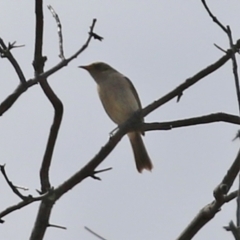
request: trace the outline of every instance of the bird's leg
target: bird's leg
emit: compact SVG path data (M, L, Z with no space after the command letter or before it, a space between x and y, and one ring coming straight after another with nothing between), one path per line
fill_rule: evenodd
M114 134L119 128L119 126L118 126L112 130L109 134L109 135L111 138Z

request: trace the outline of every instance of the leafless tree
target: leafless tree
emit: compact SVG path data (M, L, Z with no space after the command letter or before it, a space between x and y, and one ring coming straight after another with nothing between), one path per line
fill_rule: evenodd
M0 223L4 224L3 218L7 215L28 205L39 200L40 203L34 226L31 233L30 240L42 240L48 227L62 227L51 224L49 220L54 204L58 200L71 189L88 177L98 180L100 180L99 174L110 169L95 170L106 158L115 147L125 134L133 129L140 129L144 131L171 130L175 128L218 122L225 122L240 125L240 120L239 116L232 115L225 113L213 113L203 116L166 122L142 123L138 123L139 116L146 116L164 104L175 98L179 101L186 90L201 80L219 69L228 61L232 61L232 66L239 109L240 113L240 99L239 80L237 67L236 54L239 53L240 45L240 39L234 43L231 32L230 26L224 26L211 11L204 0L202 0L203 5L210 18L220 27L229 39L229 47L226 51L216 45L216 47L222 51L223 56L188 79L171 91L132 116L128 121L121 126L95 156L83 167L57 187L52 186L49 179L49 172L54 149L63 116L63 104L48 83L49 77L66 66L71 61L79 56L82 52L88 48L90 43L93 39L101 41L103 38L93 31L97 20L93 19L86 42L71 56L66 58L64 54L62 29L60 20L57 14L51 6L48 6L57 24L57 28L59 39L59 52L60 62L48 70L43 69L46 59L42 52L43 42L43 0L35 0L36 27L35 36L35 47L33 65L35 76L28 81L11 51L18 46L15 42L7 44L0 37L0 53L2 58L6 58L10 62L17 73L20 82L15 91L8 96L0 105L0 113L1 117L6 111L8 111L24 92L36 84L40 85L45 95L52 105L54 110L54 116L40 170L40 175L41 189L38 196L26 196L21 193L18 186L14 185L8 177L3 164L0 168L2 173L9 186L16 195L20 198L20 202L0 212ZM222 180L214 190L214 195L215 199L210 203L202 208L199 212L177 239L182 240L192 239L196 233L216 215L220 211L222 206L233 199L237 198L237 219L235 225L232 221L226 229L232 232L235 239L240 239L239 227L240 223L239 190L230 191L233 183L239 173L240 163L240 150ZM87 227L86 229L100 239L105 239ZM240 136L239 132L236 137Z

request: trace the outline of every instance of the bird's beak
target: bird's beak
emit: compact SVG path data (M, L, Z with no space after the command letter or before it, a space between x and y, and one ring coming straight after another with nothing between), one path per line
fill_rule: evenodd
M82 68L88 71L90 70L91 66L89 65L84 65L86 66L83 65L81 66L77 66L80 68Z

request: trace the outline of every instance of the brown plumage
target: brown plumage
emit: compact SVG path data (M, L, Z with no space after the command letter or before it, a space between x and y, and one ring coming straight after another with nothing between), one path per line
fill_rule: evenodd
M130 80L113 68L107 64L102 62L98 62L85 66L79 66L88 71L93 78L96 82L99 96L105 110L108 115L115 123L119 125L125 122L133 113L142 108L140 100L136 90ZM133 151L137 169L140 173L144 169L152 171L153 166L147 152L145 147L141 136L141 132L130 132L126 135L128 135Z

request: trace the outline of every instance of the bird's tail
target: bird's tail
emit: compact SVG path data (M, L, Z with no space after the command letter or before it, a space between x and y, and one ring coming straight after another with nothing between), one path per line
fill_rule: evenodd
M134 155L137 169L140 174L144 168L145 169L151 171L153 167L153 166L149 157L146 149L143 142L140 132L130 132L129 131L128 136L130 140Z

